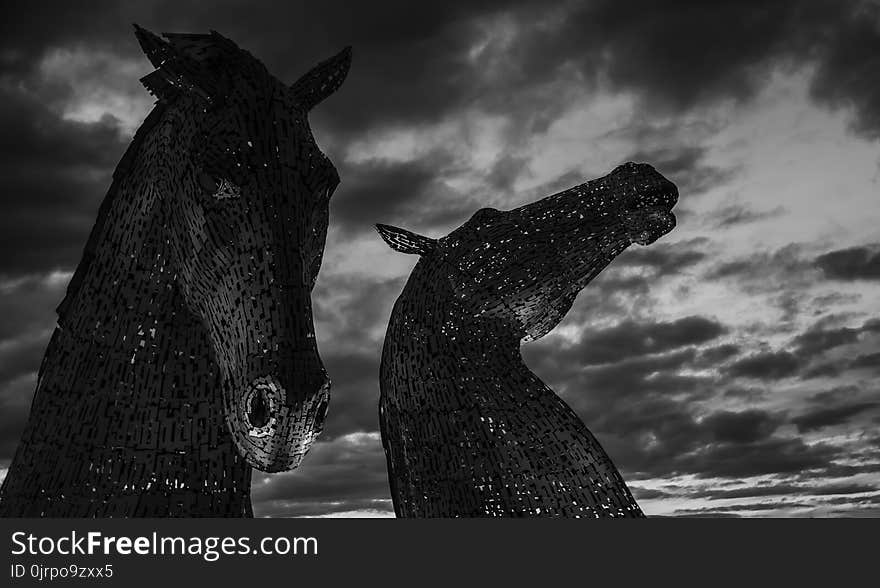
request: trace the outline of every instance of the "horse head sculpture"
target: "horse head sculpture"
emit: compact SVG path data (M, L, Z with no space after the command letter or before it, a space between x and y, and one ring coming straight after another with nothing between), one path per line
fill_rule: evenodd
M250 515L250 466L271 473L296 468L322 428L329 400L329 381L316 346L310 296L321 264L327 228L329 200L339 182L337 171L315 142L308 123L308 112L342 85L352 58L348 48L315 67L290 86L278 80L256 59L220 34L165 34L163 39L135 25L137 39L156 70L141 81L159 99L118 165L82 258L58 311L58 326L43 361L29 421L0 496L0 513L35 516Z
M631 244L648 245L674 228L676 219L671 211L678 198L677 187L649 165L629 162L619 166L606 176L509 211L484 208L477 211L466 223L438 241L380 224L379 231L392 248L405 253L428 254L433 263L443 266L458 301L476 318L502 320L527 341L539 338L554 328L569 310L577 294L618 255Z
M330 197L340 180L334 167L315 142L308 124L308 111L340 86L347 73L351 57L348 49L318 66L290 87L272 77L261 63L216 33L209 37L169 34L170 43L139 27L136 33L146 54L157 70L144 79L144 84L164 100L173 99L175 113L171 113L167 147L154 161L157 192L167 210L166 238L171 242L172 263L187 307L205 324L223 380L226 420L239 451L254 468L269 472L295 468L320 430L326 413L330 386L315 343L310 294L320 267L326 237Z
M523 364L519 342L537 339L555 327L567 313L578 293L630 244L648 245L674 228L676 219L671 211L678 198L678 188L647 164L625 163L606 176L509 211L484 208L446 236L436 240L388 225L376 225L381 236L394 250L421 256L394 308L385 341L380 372L380 422L395 510L399 516L641 516L641 511L610 458L576 414Z
M175 113L169 113L168 145L154 161L153 173L169 221L163 228L170 243L177 279L188 308L206 325L223 381L227 425L240 452L252 466L269 473L296 467L322 426L329 398L329 382L317 350L312 322L310 294L320 268L327 229L329 200L339 181L336 169L315 143L308 124L308 111L342 84L350 63L350 49L321 64L290 87L272 77L261 63L221 36L168 35L169 43L138 27L137 36L157 71L145 78L143 83L163 100L173 100Z

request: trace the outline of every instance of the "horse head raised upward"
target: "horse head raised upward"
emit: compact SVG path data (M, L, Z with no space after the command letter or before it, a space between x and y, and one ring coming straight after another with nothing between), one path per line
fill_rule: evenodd
M315 342L310 295L321 264L327 228L329 199L340 181L334 166L318 147L308 125L308 111L340 86L351 64L349 48L315 67L290 87L273 77L259 61L219 34L165 34L166 41L136 25L137 38L156 70L141 81L159 99L119 164L81 261L58 312L60 320L42 365L29 421L0 496L0 514L37 516L174 515L250 515L250 466L272 473L296 468L323 426L329 398L329 382Z
M633 243L648 245L674 228L675 218L671 211L679 195L676 187L647 164L626 163L608 175L510 211L482 208L460 227L437 240L385 225L376 226L392 249L421 256L393 310L382 355L380 421L395 509L399 516L484 516L488 515L641 516L641 512L613 463L577 415L522 363L519 341L537 339L555 327L569 310L577 294L617 256Z

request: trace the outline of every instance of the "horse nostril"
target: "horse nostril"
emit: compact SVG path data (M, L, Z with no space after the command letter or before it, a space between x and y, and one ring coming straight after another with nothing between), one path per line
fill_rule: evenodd
M252 428L261 428L269 422L269 402L265 395L265 390L259 387L251 396L246 415L249 423Z
M329 378L326 378L318 393L319 402L314 411L314 422L313 426L315 435L320 435L323 431L329 407L329 402L330 396L329 392L331 384Z
M316 418L319 423L323 423L326 419L329 407L329 399L326 397L321 400L321 402L316 411Z
M278 411L283 406L285 395L284 390L273 377L263 377L254 381L243 402L240 406L241 414L249 430L247 435L254 438L268 437L274 433Z

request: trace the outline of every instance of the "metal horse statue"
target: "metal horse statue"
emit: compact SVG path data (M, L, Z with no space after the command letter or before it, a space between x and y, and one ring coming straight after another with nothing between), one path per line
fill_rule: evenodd
M340 86L350 66L350 48L315 67L290 87L280 82L256 59L219 34L166 34L166 41L136 26L137 39L156 70L141 81L159 99L118 165L80 263L58 310L58 323L41 366L28 422L0 493L0 515L67 517L149 516L251 516L251 466L270 473L295 468L323 427L330 386L315 343L310 294L321 263L327 228L329 198L340 181L335 168L314 142L307 120L308 111Z
M385 340L380 371L380 424L395 512L400 517L511 516L644 517L612 461L575 412L524 365L519 342L537 339L555 327L569 310L577 294L632 242L647 246L676 226L671 210L678 198L677 188L647 164L626 163L608 175L510 211L483 208L447 236L436 240L386 225L376 225L381 235L394 250L421 256L394 307Z

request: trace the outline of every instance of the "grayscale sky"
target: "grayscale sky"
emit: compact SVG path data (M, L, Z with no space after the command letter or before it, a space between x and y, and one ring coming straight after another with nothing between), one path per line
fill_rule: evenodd
M54 310L79 259L115 164L153 103L137 79L153 70L134 39L132 21L157 32L205 32L214 28L260 59L280 79L292 82L314 63L352 44L353 69L343 87L311 113L316 140L338 167L343 182L333 197L327 249L313 300L319 347L334 385L326 432L297 471L255 477L253 495L256 515L389 516L391 509L377 419L378 367L385 326L415 258L393 252L375 235L373 222L394 224L435 237L443 235L484 205L508 209L607 173L626 160L650 163L679 186L678 227L650 248L632 246L584 291L562 325L522 350L528 364L576 410L614 459L647 515L780 516L880 516L880 189L880 2L784 1L356 2L9 2L0 30L0 412L0 478L4 475L25 421L40 361L55 322Z

